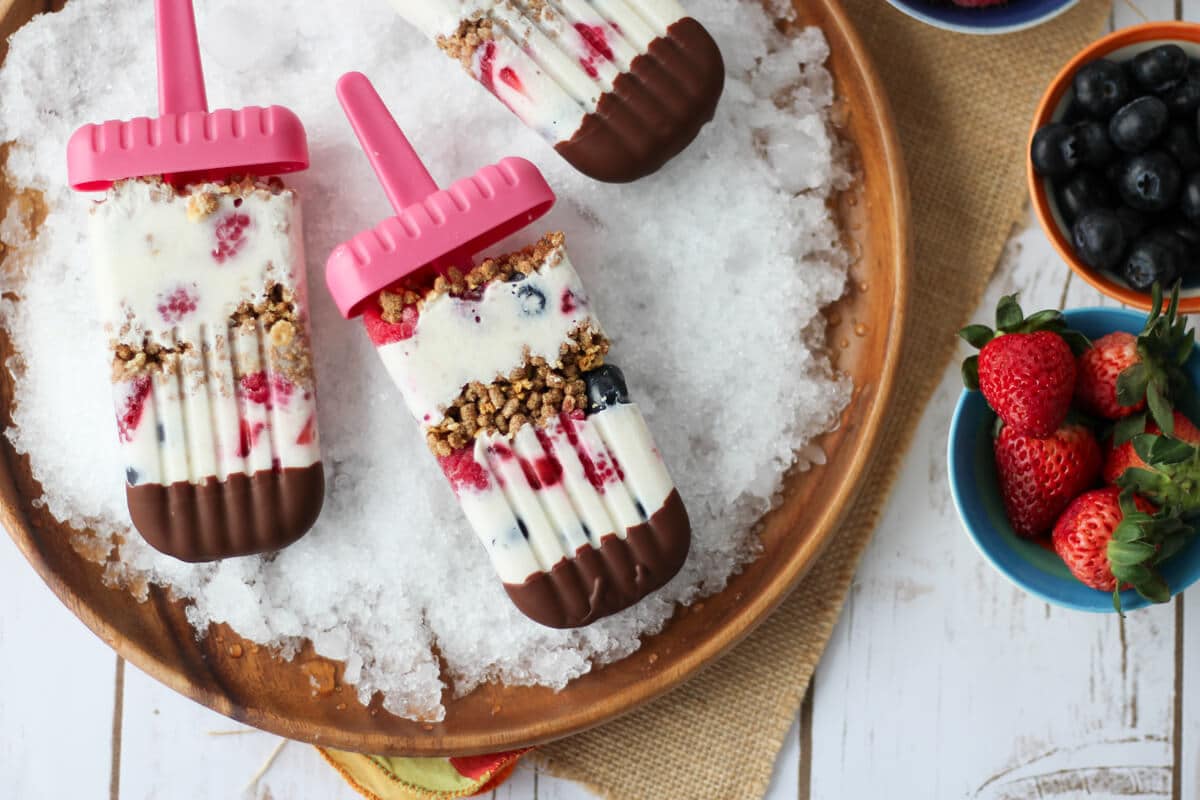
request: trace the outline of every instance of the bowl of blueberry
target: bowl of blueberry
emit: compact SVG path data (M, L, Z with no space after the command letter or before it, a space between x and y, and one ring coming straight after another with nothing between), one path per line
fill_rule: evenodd
M1169 285L1182 280L1181 311L1200 312L1200 24L1170 22L1141 25L1115 32L1084 49L1057 75L1040 103L1031 130L1027 168L1032 201L1039 221L1059 253L1076 273L1106 295L1137 308L1150 309L1152 284Z
M960 33L977 34L995 34L1010 33L1033 27L1058 15L1076 4L1078 0L889 0L890 4L909 16L936 27Z

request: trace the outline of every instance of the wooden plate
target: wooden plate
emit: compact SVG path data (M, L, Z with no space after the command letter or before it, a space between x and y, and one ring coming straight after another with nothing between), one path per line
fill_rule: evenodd
M852 375L856 391L839 429L823 438L828 464L787 478L784 503L764 520L762 556L732 580L723 592L679 613L661 634L647 639L635 655L585 675L557 693L545 688L484 686L464 698L446 698L446 720L434 725L405 720L383 711L377 698L369 707L358 704L352 687L340 687L340 665L314 657L309 647L289 663L218 625L199 641L185 618L184 605L153 586L145 603L101 584L101 567L84 559L71 547L71 533L29 502L39 494L26 464L3 439L0 463L0 520L37 572L80 619L133 664L174 689L230 717L290 738L358 751L402 755L465 755L545 742L603 723L673 688L735 644L768 615L801 578L833 535L860 481L888 405L908 298L908 201L905 174L886 100L861 44L835 0L805 0L797 5L803 23L821 26L831 45L830 67L836 79L844 136L854 145L861 183L839 203L847 235L861 252L848 296L829 311L831 348L838 368ZM59 3L33 0L0 0L0 35L5 37L37 11L50 10ZM5 369L0 377L0 410L11 424L12 378ZM10 354L7 338L0 330L0 356ZM8 204L0 190L0 209Z

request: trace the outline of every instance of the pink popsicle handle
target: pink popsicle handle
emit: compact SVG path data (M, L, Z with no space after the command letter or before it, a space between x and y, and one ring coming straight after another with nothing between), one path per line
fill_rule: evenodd
M207 103L192 2L188 0L156 0L156 20L159 106L161 115L179 114L191 111L207 111Z
M439 191L436 184L367 77L359 72L351 72L342 76L337 83L336 93L357 137L395 210L399 212Z

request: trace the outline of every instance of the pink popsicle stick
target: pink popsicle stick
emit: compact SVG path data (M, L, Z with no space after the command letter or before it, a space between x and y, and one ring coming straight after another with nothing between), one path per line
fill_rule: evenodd
M360 142L394 209L399 212L412 205L421 202L437 191L438 187L367 77L359 72L351 72L342 76L337 83L336 92L355 133Z
M207 111L207 102L193 9L191 0L156 0L156 25L159 105L160 114L178 114L191 111Z

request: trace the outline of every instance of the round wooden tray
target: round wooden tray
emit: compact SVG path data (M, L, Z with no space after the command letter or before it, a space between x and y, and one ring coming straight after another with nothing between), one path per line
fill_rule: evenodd
M836 81L844 135L852 145L862 181L838 203L846 233L861 251L848 295L829 311L829 344L838 368L854 377L855 394L838 430L821 439L829 463L787 478L784 501L764 520L762 556L731 580L725 591L678 613L662 633L646 639L641 649L630 657L587 674L558 693L545 688L485 686L462 698L446 697L446 720L440 723L411 722L386 713L378 703L360 706L351 687L340 687L341 665L316 658L307 646L292 662L284 661L219 624L199 641L185 618L184 603L171 600L165 590L150 586L147 602L101 584L101 568L74 552L69 531L30 503L38 492L25 462L3 438L0 465L0 521L47 584L83 622L133 664L174 689L227 716L293 739L356 751L402 755L465 755L536 744L578 732L630 711L674 687L735 644L768 615L803 576L833 535L859 484L886 411L898 357L908 295L908 201L905 174L887 103L862 45L836 0L806 0L797 3L802 23L821 26L831 46L830 66ZM52 0L0 0L0 36L5 37L34 14L60 5ZM0 373L0 411L10 424L12 376L4 369ZM310 678L316 674L336 689L315 692ZM10 354L7 339L0 330L0 356Z

